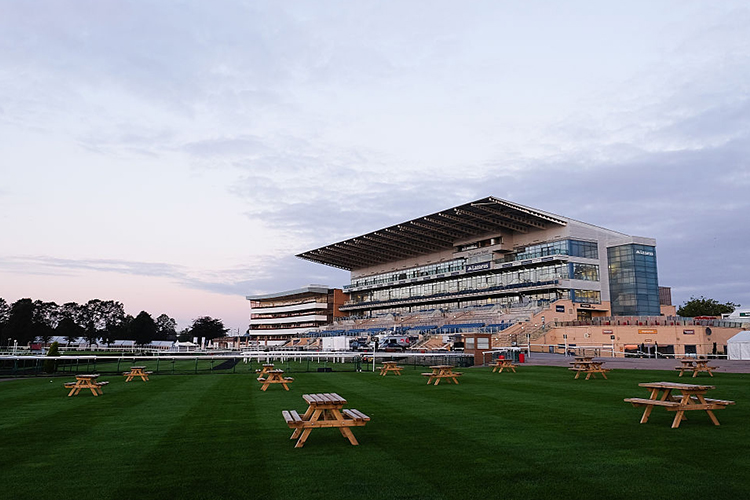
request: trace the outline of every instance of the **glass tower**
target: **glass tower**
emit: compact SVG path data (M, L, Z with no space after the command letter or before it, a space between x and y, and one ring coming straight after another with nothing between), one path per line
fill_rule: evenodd
M611 313L616 316L660 316L660 309L659 294L655 247L636 244L625 245L608 248L608 264L610 285Z

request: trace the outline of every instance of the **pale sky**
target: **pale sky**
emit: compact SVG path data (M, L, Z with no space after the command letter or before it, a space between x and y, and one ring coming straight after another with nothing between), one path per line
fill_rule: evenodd
M0 296L10 302L23 297L52 301L120 300L132 316L142 311L173 316L182 328L204 314L223 320L226 326L244 333L248 322L247 295L288 290L316 282L338 287L348 283L348 273L296 259L297 253L491 195L628 234L656 238L660 285L672 287L674 305L700 295L750 306L750 231L750 4L746 1L633 0L629 1L252 1L0 0Z

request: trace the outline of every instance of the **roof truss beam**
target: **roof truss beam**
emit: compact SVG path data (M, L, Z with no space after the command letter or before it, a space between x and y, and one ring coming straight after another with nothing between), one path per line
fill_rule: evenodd
M526 233L528 232L527 228L517 223L499 220L496 218L487 216L487 215L475 213L459 209L457 209L455 213L466 215L477 218L484 221L496 226L500 226L515 231L522 233Z

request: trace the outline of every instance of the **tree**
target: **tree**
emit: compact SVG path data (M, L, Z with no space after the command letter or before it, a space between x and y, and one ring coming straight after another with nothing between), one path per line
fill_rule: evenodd
M83 330L71 317L65 317L60 320L55 331L57 335L65 338L68 346L79 337L83 335Z
M683 304L677 311L677 315L684 317L709 316L715 316L719 317L723 314L729 314L741 305L730 302L723 304L715 300L701 296L700 298L691 297L691 299Z
M6 325L10 315L10 307L4 298L0 298L0 339L5 338L3 334Z
M165 314L162 314L156 318L157 332L156 336L157 340L172 340L176 339L177 333L176 334L177 321Z
M137 345L144 345L154 340L157 330L156 322L153 319L150 314L142 310L133 320L130 324L130 335Z
M30 298L24 298L18 300L12 304L4 334L17 341L18 345L26 345L34 339L33 316L34 318L34 304Z
M207 341L224 336L228 329L224 327L223 322L219 319L214 319L205 315L204 317L200 317L194 320L191 329L191 335L194 337L203 338Z
M177 340L181 342L190 342L192 339L191 332L190 328L183 328L179 333L177 337Z
M59 306L54 302L44 302L40 300L34 301L33 324L34 336L40 338L45 345L49 342L60 319L60 313Z

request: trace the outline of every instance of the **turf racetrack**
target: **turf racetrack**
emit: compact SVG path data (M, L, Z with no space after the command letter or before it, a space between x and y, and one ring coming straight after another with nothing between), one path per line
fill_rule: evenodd
M749 498L750 482L750 374L722 374L685 379L667 371L613 370L607 380L575 380L566 368L521 366L516 373L491 373L491 368L466 368L459 385L427 386L419 368L408 367L400 377L369 372L295 373L289 393L276 384L263 393L253 374L152 375L150 382L124 382L124 376L101 376L109 382L100 398L88 392L70 398L62 384L73 377L25 379L0 382L0 489L7 499L257 499L515 499L561 498L590 499L688 498L734 499ZM722 425L715 428L704 411L689 412L679 429L670 429L673 414L656 407L648 424L638 424L642 411L622 401L627 397L649 397L637 383L667 380L715 385L708 397L735 400L737 404L715 413ZM337 429L314 429L304 448L296 449L280 410L306 410L301 394L332 391L348 399L347 407L358 409L372 418L366 426L352 428L361 445L352 447Z

